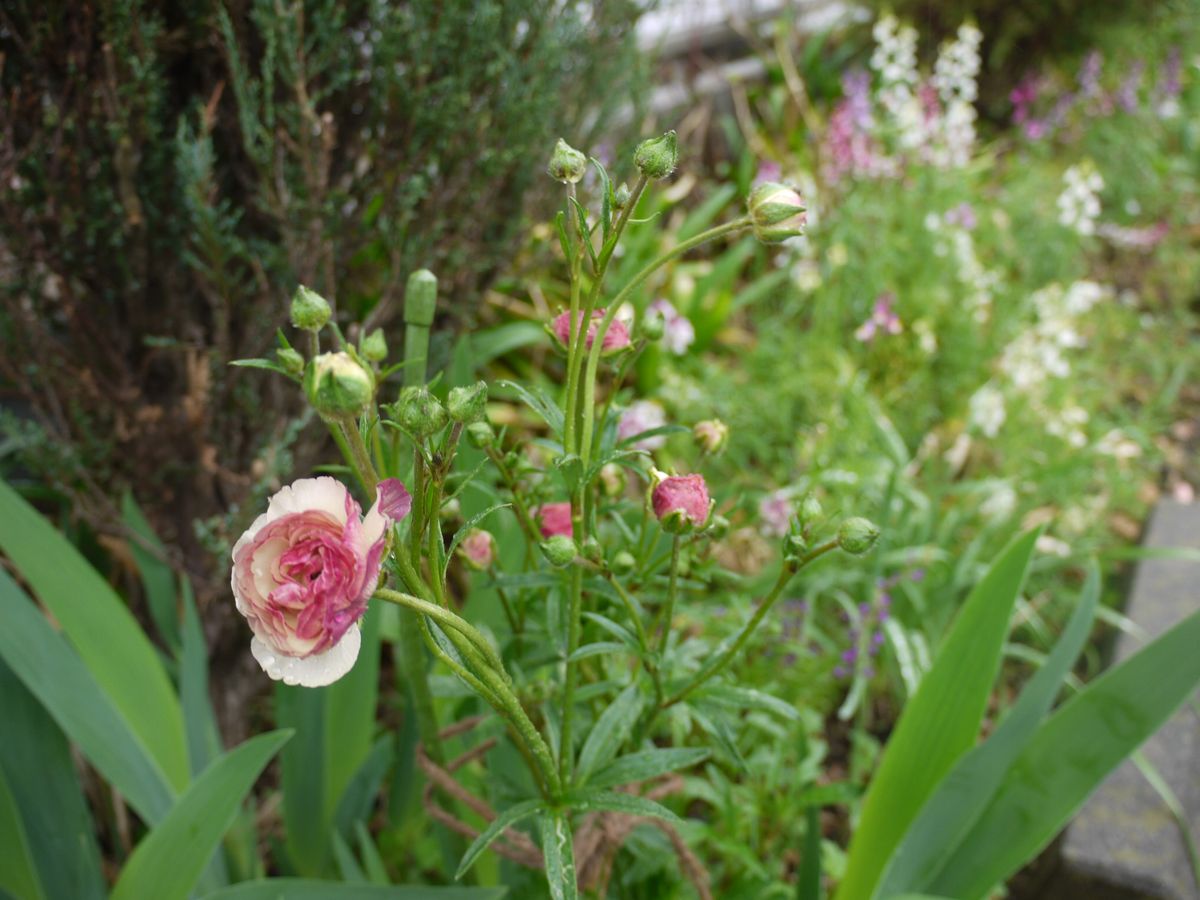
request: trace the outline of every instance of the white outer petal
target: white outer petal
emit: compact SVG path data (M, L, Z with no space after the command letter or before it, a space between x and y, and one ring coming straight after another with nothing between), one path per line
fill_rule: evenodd
M282 680L287 684L308 687L320 687L328 685L346 675L353 666L360 651L361 641L360 627L355 625L348 628L341 640L327 651L304 658L290 657L278 653L258 637L252 639L251 652L265 672L274 680Z
M316 478L300 479L285 487L271 497L267 511L259 516L239 539L233 549L233 556L235 560L240 549L254 540L258 533L270 523L284 516L309 511L320 511L328 514L341 524L346 522L346 499L349 493L340 482L329 476L321 476Z

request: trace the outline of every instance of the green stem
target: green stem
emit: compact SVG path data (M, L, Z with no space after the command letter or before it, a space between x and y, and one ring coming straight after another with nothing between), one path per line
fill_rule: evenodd
M491 668L489 659L480 658L477 663L480 667L476 675L487 685L487 693L480 695L511 723L523 740L527 743L542 769L552 793L556 796L561 792L561 784L548 747L509 686L501 670ZM434 604L410 595L384 588L376 590L375 597L407 608L420 615L427 616L447 630L448 638L451 629L467 637L470 644L479 649L488 648L482 657L487 657L492 651L481 634L463 619L452 612Z
M572 729L574 705L574 693L578 678L578 662L571 659L579 645L581 631L583 570L578 566L572 568L569 597L567 657L563 698L559 752L559 768L561 781L565 784L569 784L573 765L573 743Z
M656 271L668 262L709 241L749 226L751 222L750 217L743 217L707 230L678 245L649 263L627 283L609 303L604 316L598 324L587 359L586 372L583 382L583 427L578 450L585 472L589 463L594 417L596 379L604 338L617 312L630 295L635 290Z
M837 540L832 540L811 550L797 563L784 565L777 580L769 593L759 604L751 618L731 642L725 642L711 659L681 688L666 701L664 708L679 702L723 669L746 643L797 572L809 563L837 547Z
M660 655L665 653L671 628L677 595L678 567L680 543L680 535L673 535L669 575L669 585L666 605L660 617L662 631L659 640L658 651Z
M371 457L360 432L354 420L350 418L339 421L338 425L344 436L350 453L350 460L369 502L373 504L376 496L376 489L379 479L374 467Z

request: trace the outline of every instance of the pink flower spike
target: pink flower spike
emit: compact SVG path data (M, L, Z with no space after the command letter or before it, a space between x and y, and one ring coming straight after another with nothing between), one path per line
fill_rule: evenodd
M234 546L231 585L237 609L246 619L254 635L250 648L255 658L271 678L308 687L326 686L349 672L358 654L361 639L357 625L378 582L389 521L377 504L365 516L346 488L332 477L298 480L272 496L266 512L259 516Z
M411 512L412 498L403 483L398 478L389 478L381 481L377 486L379 512L396 524L401 521Z
M704 526L710 516L711 502L704 477L696 473L682 476L667 476L662 478L652 491L651 500L655 515L668 531L685 531Z
M534 512L543 536L548 538L558 535L573 537L573 528L570 502L560 502L543 505Z

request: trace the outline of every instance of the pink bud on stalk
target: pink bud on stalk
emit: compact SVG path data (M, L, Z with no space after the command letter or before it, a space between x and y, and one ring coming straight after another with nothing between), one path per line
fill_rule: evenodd
M358 624L377 585L390 525L408 514L412 501L401 482L391 478L377 485L378 499L365 516L346 488L336 480L327 476L299 480L275 493L266 509L234 545L231 585L238 611L246 618L254 635L250 652L272 679L313 688L329 684L348 673L358 656L361 640Z
M497 555L495 538L490 532L480 529L472 529L463 539L457 549L457 553L468 567L477 571L484 571L490 568L494 563Z
M543 537L549 538L558 535L573 537L573 528L570 502L559 502L541 505L535 512L535 516L538 522Z
M631 341L628 325L619 318L615 318L610 323L602 342L602 355L608 356L619 352L629 347ZM570 311L564 311L552 321L551 328L553 334L564 347L569 347L571 322ZM593 344L600 321L606 315L606 310L602 308L593 311L586 338L586 346L590 349ZM576 320L578 328L582 318L582 312L578 312Z
M654 478L656 482L651 494L651 501L654 512L664 530L674 534L682 534L704 527L710 516L713 505L703 476L696 474L677 476L667 476L660 472L654 471Z

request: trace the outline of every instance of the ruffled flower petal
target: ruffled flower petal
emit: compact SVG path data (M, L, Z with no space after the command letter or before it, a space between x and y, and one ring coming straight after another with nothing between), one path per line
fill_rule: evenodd
M274 680L280 680L287 684L308 687L321 687L332 683L347 674L354 665L361 647L361 632L359 627L351 626L337 643L324 652L301 658L280 654L256 636L251 642L251 652L265 672Z

